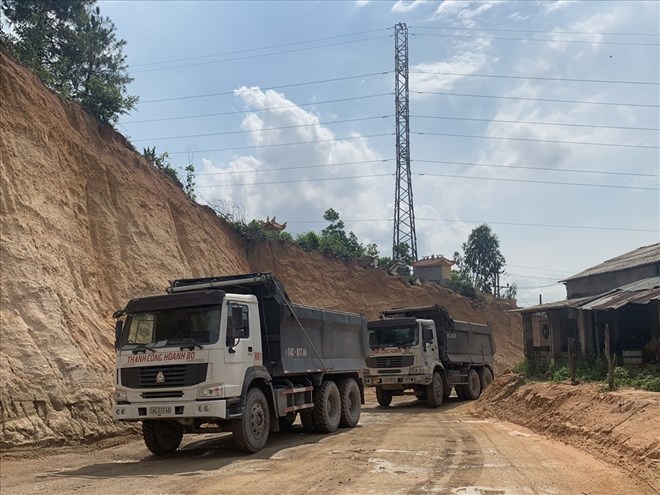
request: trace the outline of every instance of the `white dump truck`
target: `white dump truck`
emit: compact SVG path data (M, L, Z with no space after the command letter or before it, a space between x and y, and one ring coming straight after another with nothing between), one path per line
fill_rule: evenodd
M402 308L383 311L382 319L368 322L370 351L364 376L365 386L375 387L378 403L384 407L390 406L393 396L403 395L405 390L412 390L418 399L427 401L431 407L438 407L450 395L453 387L460 399L477 399L483 389L493 381L493 363L495 347L491 325L454 321L443 306L434 306Z
M270 273L177 280L173 281L166 294L133 299L122 309L116 312L116 368L113 416L118 421L141 421L145 445L156 455L169 454L179 447L184 433L232 432L237 446L245 452L256 452L265 445L270 432L291 426L299 414L304 431L327 433L357 425L364 400L362 373L368 349L366 320L359 315L291 304L281 282Z

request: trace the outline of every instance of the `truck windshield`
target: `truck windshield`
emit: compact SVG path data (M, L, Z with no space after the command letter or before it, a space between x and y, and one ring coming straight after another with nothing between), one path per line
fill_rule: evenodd
M401 327L379 328L369 329L369 342L370 348L399 347L408 347L418 345L418 326L410 326L408 327Z
M142 347L150 348L155 347L178 346L186 344L205 345L216 343L219 337L220 327L221 306L205 306L198 307L175 308L129 314L126 320L122 334L121 347L131 349Z

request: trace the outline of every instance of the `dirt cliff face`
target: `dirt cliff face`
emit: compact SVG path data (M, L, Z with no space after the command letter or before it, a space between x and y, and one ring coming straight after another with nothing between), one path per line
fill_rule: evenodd
M124 138L80 109L45 89L34 75L19 66L0 49L1 244L0 321L0 406L1 448L75 442L110 435L124 428L112 422L110 411L114 363L112 312L132 297L162 292L170 278L267 271L280 276L294 302L364 313L374 318L381 309L408 304L440 303L446 305L455 318L482 322L494 320L500 367L514 363L521 355L519 317L506 314L497 306L476 307L459 296L436 286L412 287L377 270L369 270L280 243L249 245L209 209L190 202L180 188L137 154Z

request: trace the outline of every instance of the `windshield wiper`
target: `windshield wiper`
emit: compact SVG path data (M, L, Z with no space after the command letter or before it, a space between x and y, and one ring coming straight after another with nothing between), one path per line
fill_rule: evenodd
M146 350L148 350L154 353L156 352L154 349L146 345L143 345L143 346L132 350L132 353L135 354L142 353L146 353Z
M193 351L196 347L203 350L203 346L194 339L192 338L178 338L174 339L169 339L167 343L170 344L184 344L179 347L180 350L184 350L189 349L187 350Z

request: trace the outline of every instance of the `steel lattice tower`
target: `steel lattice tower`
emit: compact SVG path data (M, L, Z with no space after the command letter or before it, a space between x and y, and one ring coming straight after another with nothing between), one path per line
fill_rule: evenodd
M405 23L395 24L395 102L396 124L396 175L394 216L393 249L392 259L401 258L396 248L400 243L407 243L410 248L410 253L415 261L418 259L416 235L410 162L409 100L408 40L408 29Z

